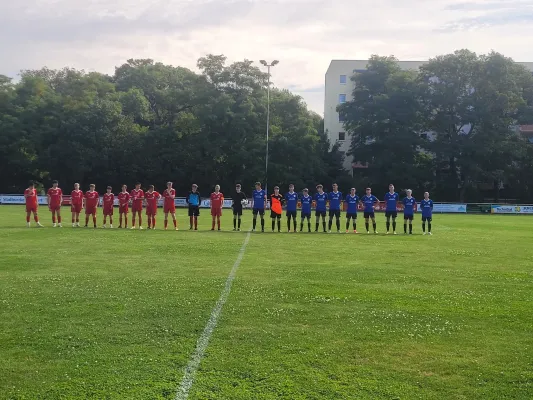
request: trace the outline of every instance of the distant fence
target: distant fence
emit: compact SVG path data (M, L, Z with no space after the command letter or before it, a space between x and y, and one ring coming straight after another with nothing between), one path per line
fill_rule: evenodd
M440 203L434 202L433 213L458 213L481 214L533 214L533 205L502 204L482 203ZM23 205L25 202L24 196L19 194L0 194L0 205ZM175 203L176 207L187 207L187 203L184 197L175 198ZM376 211L381 212L385 212L385 202L380 202L376 206ZM43 205L47 205L47 196L38 196L38 204ZM200 207L205 208L210 208L210 199L205 199L201 201ZM63 205L71 205L71 196L63 196ZM223 208L231 208L232 200L225 198ZM397 207L397 212L403 212L403 205L399 204ZM163 207L163 199L160 199L158 206ZM363 210L363 206L359 203L358 208L359 212ZM115 206L118 206L118 199L115 197ZM343 208L345 211L348 205L344 203ZM416 213L421 211L415 208ZM300 203L297 208L301 208ZM248 204L251 205L251 199Z

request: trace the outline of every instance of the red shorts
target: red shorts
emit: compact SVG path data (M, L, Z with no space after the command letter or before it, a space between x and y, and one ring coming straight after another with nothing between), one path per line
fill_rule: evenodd
M74 213L80 213L82 210L82 204L71 204L71 211Z
M212 208L211 211L211 215L214 216L222 216L222 209L220 208Z
M129 211L129 206L126 202L126 204L120 204L119 207L119 213L122 214L127 214Z
M164 204L164 213L175 213L175 205L174 203L172 204L168 204L170 205Z
M151 207L147 207L146 210L146 215L155 216L157 213L157 207L153 208Z
M28 213L30 212L37 213L38 206L36 205L26 205L26 212Z
M61 207L62 206L58 205L52 204L54 205L50 205L49 208L52 211L60 211Z
M134 213L138 212L142 212L143 208L143 206L142 205L138 206L140 205L133 205L132 208L132 212Z
M88 215L96 215L96 207L86 207L85 210L85 214Z
M103 215L106 216L112 216L113 214L113 210L114 212L113 206L109 206L111 207L104 207L103 211Z

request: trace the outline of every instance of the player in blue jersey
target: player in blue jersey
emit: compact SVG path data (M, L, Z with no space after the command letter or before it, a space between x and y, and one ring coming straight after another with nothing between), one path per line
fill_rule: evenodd
M313 197L309 195L308 190L309 189L305 188L303 190L303 195L300 200L301 202L301 218L300 231L301 233L303 229L304 219L307 219L308 227L308 232L311 232L311 208L313 200Z
M364 210L365 226L368 234L370 234L369 227L369 219L372 219L373 229L374 233L377 234L375 216L375 205L380 201L375 196L371 194L371 188L366 188L366 194L361 198L361 202L362 202L364 206Z
M286 193L285 198L286 205L287 227L289 233L291 230L291 218L293 221L294 232L296 232L297 224L296 219L297 215L297 211L298 195L294 190L294 185L290 183L289 188L289 192Z
M316 186L317 192L314 196L316 221L315 228L315 232L318 232L319 224L319 220L322 216L322 223L324 232L327 232L326 227L326 213L327 209L326 207L328 196L323 190L323 186L319 184Z
M428 224L428 234L431 235L432 219L433 201L429 197L429 192L424 192L424 199L420 203L420 207L422 211L422 225L423 235L427 234L426 233L426 220Z
M407 234L407 221L409 221L409 234L412 234L412 223L414 215L414 209L416 205L416 201L414 197L412 197L412 190L408 188L406 192L407 196L402 202L404 206L404 234Z
M349 233L350 220L354 221L353 222L353 229L354 233L358 233L356 229L357 210L357 206L360 200L356 193L356 188L351 188L350 194L346 196L345 201L347 205L346 216L346 233Z
M255 231L256 227L257 220L257 216L259 213L261 220L261 231L264 232L264 227L265 223L264 218L265 208L267 196L266 192L261 187L261 183L256 181L255 188L252 195L253 203L252 209L253 215L253 227L252 231Z
M328 194L329 204L329 232L331 232L332 225L333 221L334 216L336 220L337 233L340 233L340 217L342 197L342 193L338 191L338 186L335 182L332 186L333 191Z
M392 222L393 234L397 235L396 230L397 206L399 199L399 195L394 190L394 185L390 183L389 187L389 191L385 195L384 200L386 204L386 209L385 213L386 219L386 234L389 234L390 228L390 220L392 216Z

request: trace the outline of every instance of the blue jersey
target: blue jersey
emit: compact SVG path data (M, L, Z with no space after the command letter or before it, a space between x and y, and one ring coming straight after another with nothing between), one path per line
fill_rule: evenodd
M314 199L316 203L316 210L319 211L326 211L326 204L328 197L328 195L324 192L321 194L317 193L314 195Z
M350 214L356 214L357 212L357 205L359 202L359 198L357 195L351 196L353 195L347 195L345 199L345 201L347 204L347 213Z
M404 215L413 215L414 213L414 206L416 205L416 201L414 197L409 198L405 197L402 202L404 206Z
M330 210L340 210L340 208L342 197L342 193L337 191L338 192L330 192L328 196L330 204L329 205Z
M314 197L307 195L309 196L302 196L301 199L301 210L302 214L309 214L311 213L311 209L313 198Z
M399 200L399 196L397 192L393 193L387 192L385 196L384 195L384 200L386 203L386 211L389 212L393 212L397 211L397 203Z
M266 194L265 190L261 189L262 190L254 190L252 195L253 199L253 209L257 209L261 210L265 208L265 198Z
M364 195L361 199L364 205L364 212L374 212L374 204L379 201L374 195Z
M420 202L420 207L422 210L422 216L425 217L432 217L433 203L434 202L430 199L426 200L425 199Z
M292 193L288 192L285 196L286 206L286 210L289 211L296 211L297 209L298 198L298 194L295 192Z

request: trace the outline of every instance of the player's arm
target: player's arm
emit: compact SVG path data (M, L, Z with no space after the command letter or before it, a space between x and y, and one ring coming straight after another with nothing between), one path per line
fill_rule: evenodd
M64 192L60 191L60 198L59 205L61 206L63 203L63 193Z
M47 204L50 209L51 203L51 196L49 190L47 193Z

